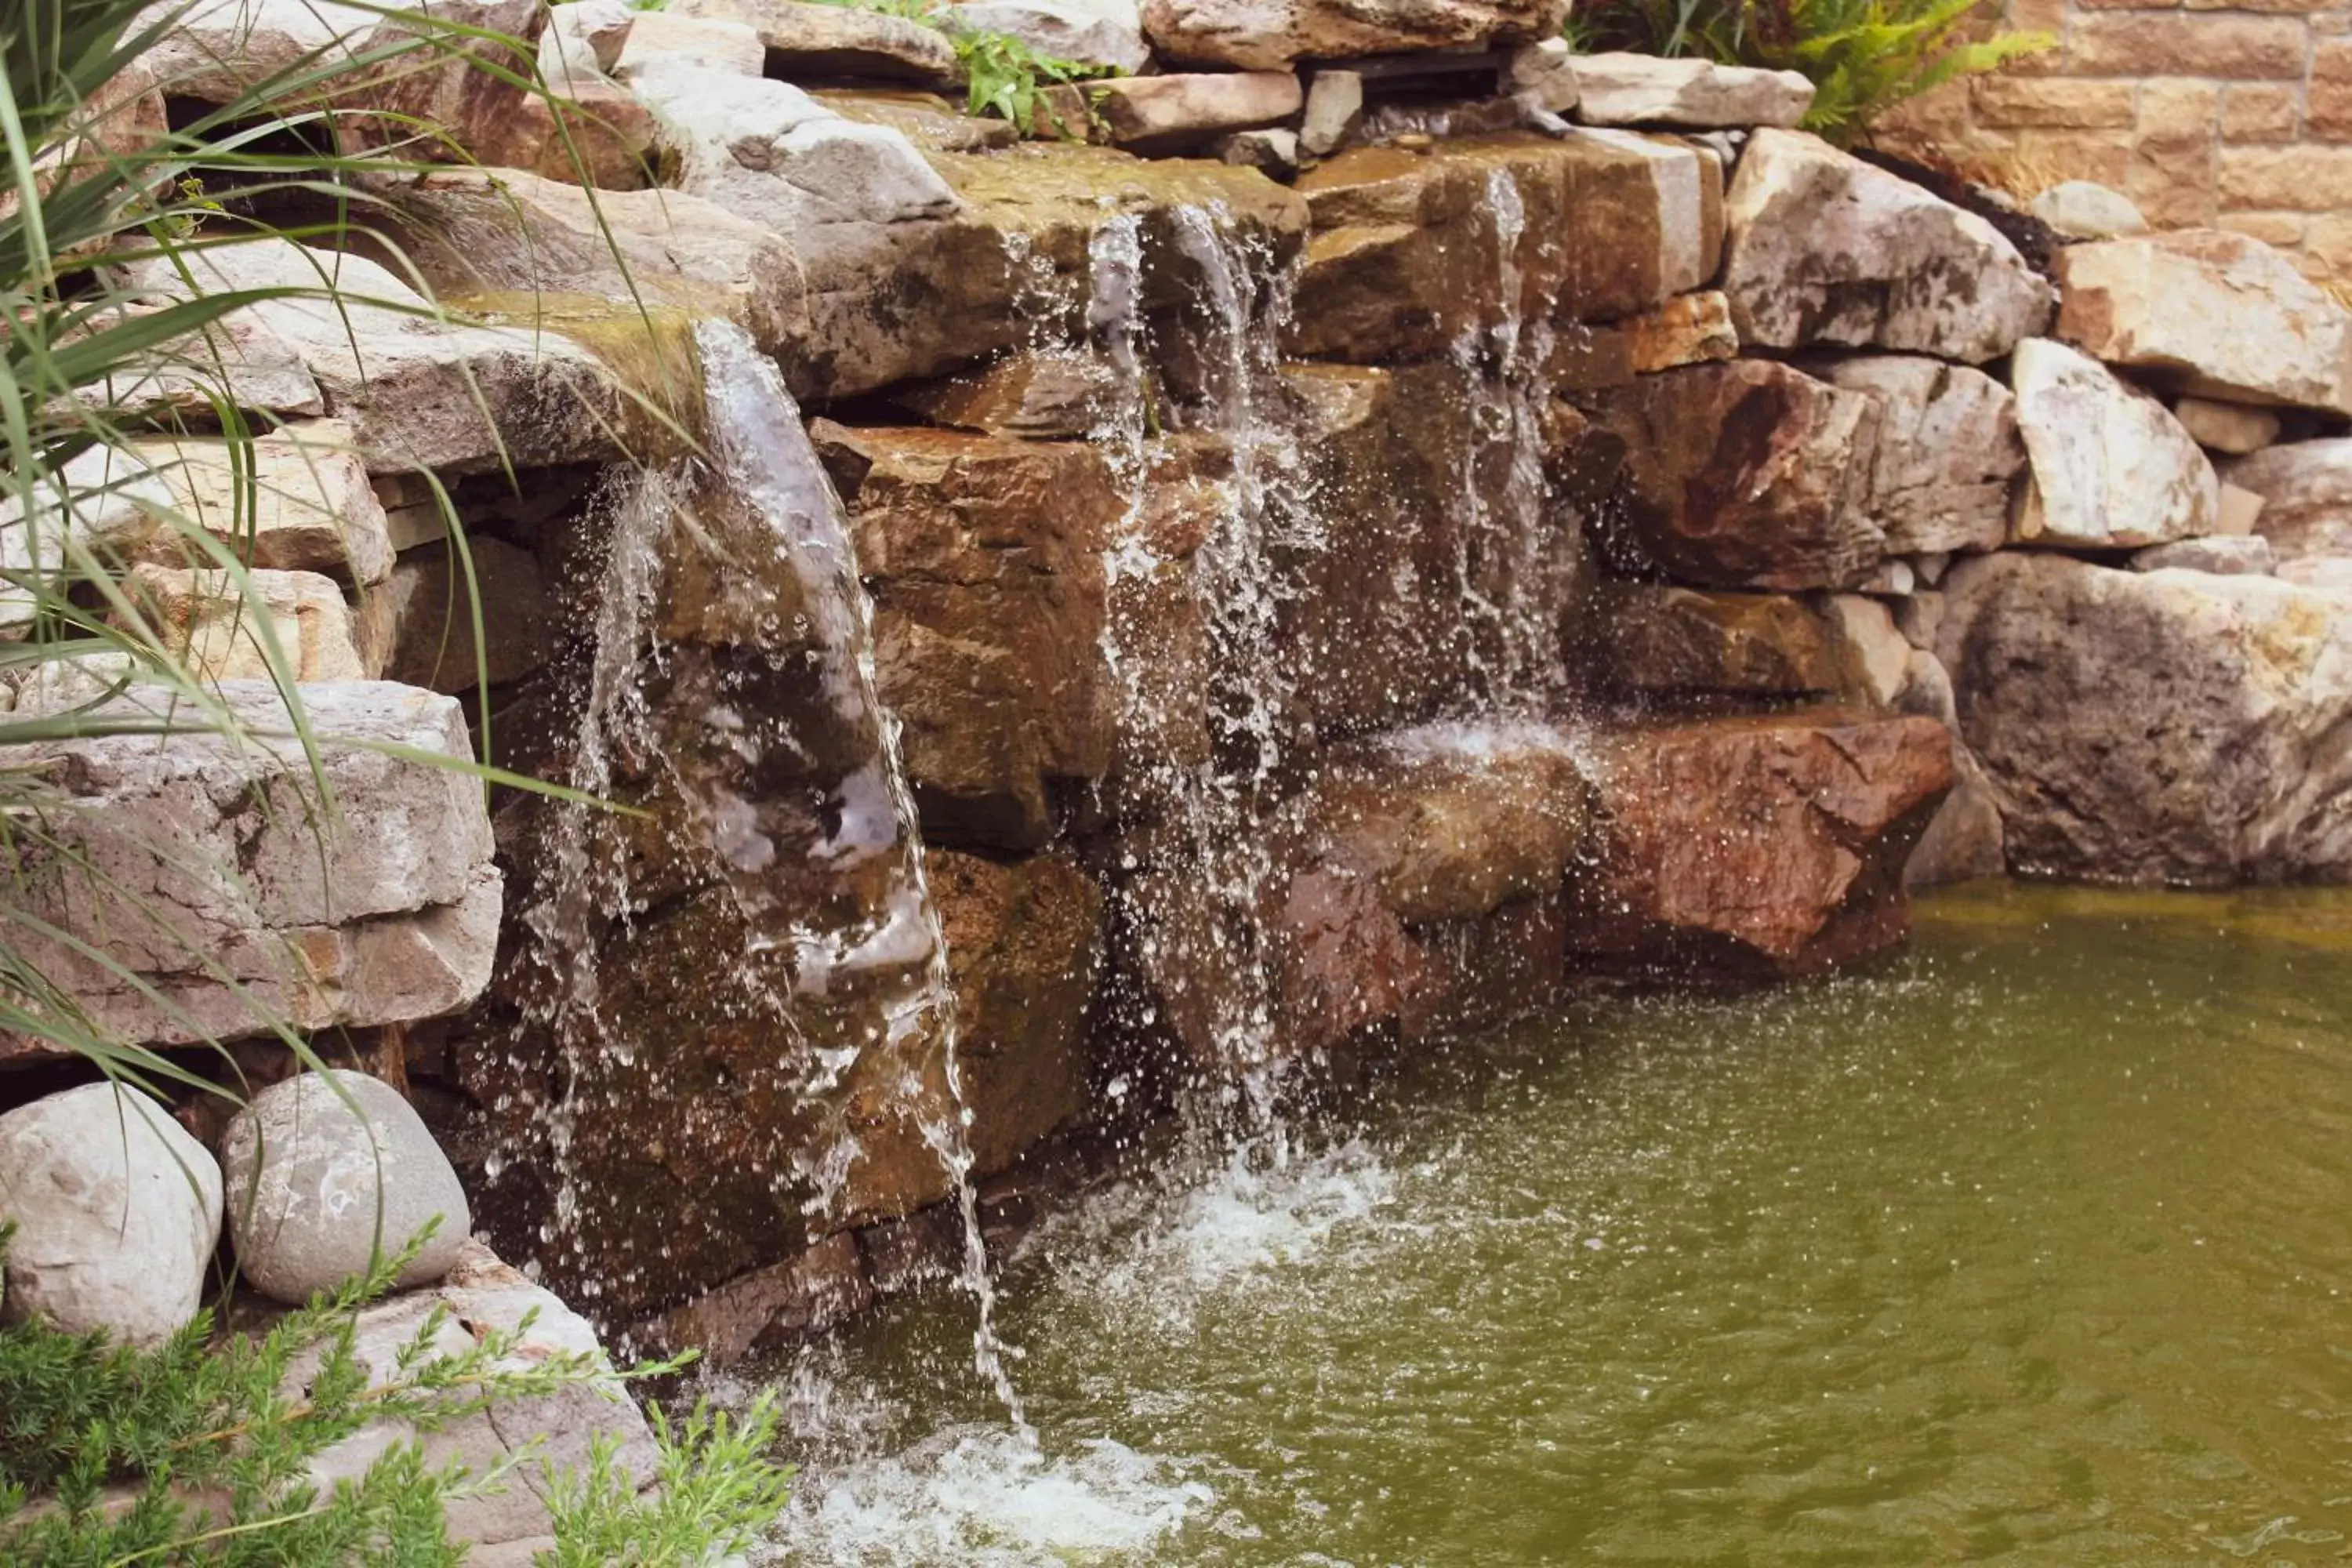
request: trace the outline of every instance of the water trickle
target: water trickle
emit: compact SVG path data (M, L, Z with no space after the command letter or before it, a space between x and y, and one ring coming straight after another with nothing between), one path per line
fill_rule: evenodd
M523 1027L559 1048L562 1068L549 1103L526 1109L543 1122L556 1194L542 1237L550 1251L583 1262L591 1238L572 1163L583 1097L626 1091L613 1073L658 1047L615 1020L600 983L599 952L683 886L717 896L741 943L731 963L702 954L721 974L714 1013L779 1044L763 1068L826 1125L826 1134L780 1150L776 1164L807 1191L799 1206L817 1218L836 1215L862 1147L836 1101L852 1073L876 1074L948 1175L963 1226L962 1282L978 1305L973 1364L1020 1425L1022 1414L992 1330L993 1287L977 1217L946 932L927 880L924 847L896 721L878 696L873 614L845 516L776 368L739 328L709 321L697 327L707 411L707 459L635 478L611 508L611 531L567 783L592 795L645 800L659 821L653 850L627 820L577 805L558 811L546 834L536 891L524 914L538 979ZM814 774L823 800L813 813L772 781ZM782 689L818 697L797 711L764 701ZM944 1103L926 1091L925 1068L937 1059ZM633 885L650 861L659 889ZM720 1213L707 1223L740 1226L743 1216Z

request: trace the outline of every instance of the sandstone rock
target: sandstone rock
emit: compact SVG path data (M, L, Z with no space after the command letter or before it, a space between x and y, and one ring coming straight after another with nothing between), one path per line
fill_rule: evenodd
M1139 7L1131 0L966 0L946 14L942 23L1016 37L1045 55L1135 74L1151 63L1150 47L1143 36Z
M2336 437L2275 447L2226 465L2221 473L2226 483L2258 495L2263 500L2256 525L2284 562L2334 556L2352 556L2352 438Z
M135 1089L100 1083L52 1094L0 1116L0 1224L16 1226L5 1258L0 1322L39 1321L74 1335L104 1330L120 1342L146 1348L159 1343L195 1317L222 1224L222 1174L213 1157L155 1101Z
M1727 299L1718 291L1708 290L1675 297L1655 310L1615 325L1615 330L1628 336L1631 370L1636 374L1651 374L1685 365L1736 358L1739 343L1731 321Z
M1714 593L1653 584L1611 584L1599 595L1591 635L1597 678L1613 689L1647 694L1731 693L1783 697L1828 693L1842 683L1837 649L1823 619L1799 598L1780 595Z
M1335 152L1355 132L1362 116L1364 100L1363 77L1358 72L1336 69L1315 71L1307 89L1304 116L1299 131L1300 146L1307 153L1320 158Z
M1729 239L1723 286L1743 342L1780 349L1816 343L1882 347L1974 363L1998 358L2048 324L2053 290L1988 222L1802 132L1764 129L1751 137L1725 202Z
M1102 552L1125 504L1100 453L1088 444L1031 442L927 429L851 429L826 422L814 434L829 464L855 463L861 470L855 485L845 484L862 568L876 595L880 691L903 725L902 746L928 830L945 842L1034 850L1054 832L1048 796L1059 783L1100 779L1108 768L1114 705L1102 650L1106 587Z
M799 0L673 0L672 11L687 16L739 22L753 28L765 50L767 68L785 79L844 77L911 80L932 84L953 82L961 75L953 46L941 31L906 17L852 6L803 3Z
M1116 145L1147 154L1165 154L1195 145L1223 131L1272 124L1298 113L1304 100L1297 74L1286 71L1251 71L1115 78L1067 90L1082 93L1102 137ZM1066 117L1084 123L1086 113L1076 110Z
M173 18L173 25L143 58L170 95L215 105L236 101L254 88L293 73L310 74L341 63L356 54L383 18L383 8L329 0L202 0Z
M77 390L84 403L118 411L116 416L167 420L192 416L214 418L221 404L254 414L283 418L310 418L325 414L325 402L320 387L289 343L251 316L231 313L196 332L160 346L147 363Z
M551 83L549 94L527 97L516 110L520 122L516 134L537 153L526 163L532 172L551 179L606 190L637 190L656 184L656 124L650 111L630 89L608 79L574 73Z
M640 301L734 321L770 353L805 342L811 330L807 287L799 261L786 238L704 199L676 190L593 193L517 171L436 171L386 193L383 221L396 233L404 255L440 289L446 292L594 296L627 307L616 320L629 325Z
M1099 888L1066 853L1050 853L1005 864L943 850L930 857L930 884L947 931L960 1017L959 1057L976 1178L1009 1169L1028 1151L1082 1113L1087 1102L1087 1014L1103 953L1104 898Z
M460 1464L477 1477L512 1466L502 1489L467 1491L446 1504L449 1537L465 1548L468 1563L529 1563L531 1552L552 1550L553 1520L543 1467L584 1474L593 1444L604 1441L623 1485L644 1490L655 1486L659 1455L646 1419L618 1379L603 1376L536 1400L501 1402L435 1432L419 1434L404 1424L378 1422L324 1450L308 1466L308 1478L323 1490L356 1479L396 1445L417 1442L428 1469ZM444 1315L424 1354L426 1362L467 1353L483 1332L518 1331L528 1315L532 1321L510 1356L495 1363L500 1370L525 1371L560 1353L604 1358L593 1328L559 1299L500 1262L480 1243L467 1242L442 1284L365 1308L359 1316L353 1347L373 1387L401 1376L401 1358L437 1310ZM317 1373L315 1359L304 1357L289 1370L289 1387L296 1390Z
M672 1350L699 1350L707 1365L726 1366L761 1350L778 1349L809 1334L821 1332L873 1305L877 1291L863 1263L857 1236L844 1231L824 1237L793 1258L729 1281L662 1317L646 1338Z
M1276 579L1296 586L1277 606L1279 644L1293 661L1294 705L1324 738L1418 724L1501 682L1527 691L1564 676L1558 655L1590 572L1575 501L1566 485L1533 484L1528 464L1565 479L1582 425L1555 405L1560 422L1528 427L1497 405L1495 388L1475 371L1444 363L1391 368L1294 364L1283 373L1297 462L1268 499L1268 535Z
M2063 296L2055 333L2108 363L2167 375L2187 392L2234 400L2297 405L2352 414L2352 313L2307 280L2286 257L2248 236L2220 230L2188 231L2066 247L2056 259Z
M542 74L551 81L582 67L599 73L610 73L618 64L639 12L621 0L570 0L551 7L542 39ZM556 68L549 69L548 47L554 44Z
M1849 700L1876 710L1917 710L1924 705L1909 691L1920 659L1933 665L1933 658L1914 649L1896 628L1892 614L1881 601L1863 595L1830 595L1822 607L1842 676L1840 693ZM1924 703L1927 716L1948 720L1950 715L1934 711L1934 702ZM1941 678L1940 668L1929 679Z
M1312 788L1290 805L1271 845L1279 871L1265 884L1275 990L1287 1049L1314 1049L1368 1026L1394 1021L1410 1036L1439 1031L1538 1001L1557 980L1557 893L1587 834L1586 790L1565 739L1538 726L1434 726L1402 731L1334 754ZM1536 964L1515 997L1499 966L1463 962L1466 954L1523 934L1530 920L1549 934L1554 962ZM1187 1038L1196 1055L1214 1060L1213 1043ZM1171 1008L1183 1017L1181 995Z
M1284 70L1301 58L1339 59L1482 45L1529 42L1557 35L1568 11L1561 0L1433 0L1410 5L1391 0L1144 0L1143 26L1159 54L1189 64Z
M1796 126L1811 106L1814 85L1801 73L1722 65L1698 58L1671 58L1628 53L1576 55L1571 65L1579 89L1578 119L1599 125L1657 125L1696 128Z
M684 66L744 78L760 78L764 68L765 51L757 29L740 20L671 13L667 10L642 13L610 70L620 79L634 85L646 71Z
M454 700L397 686L339 681L303 689L302 703L338 812L323 818L310 769L278 693L265 681L229 681L219 695L247 732L237 743L184 731L160 746L152 732L99 735L9 748L9 765L58 770L50 829L61 848L20 847L15 866L22 908L106 952L110 965L48 942L27 939L26 952L100 1027L127 1041L173 1044L252 1033L275 1016L300 1030L408 1021L453 1010L486 984L497 936L499 883L479 784L469 775L378 749L471 755L462 713ZM94 717L152 729L169 710L153 688L131 688ZM22 1037L0 1036L0 1058L41 1047Z
M2010 866L2022 872L2130 881L2205 884L2352 877L2352 825L2341 809L2347 761L2334 741L2352 713L2352 598L2267 577L2181 571L2123 572L2055 556L2006 552L1954 569L1938 649L1955 681L1965 739L1983 766L2005 823Z
M289 289L305 293L245 305L243 312L290 344L324 393L328 413L346 422L370 466L474 472L498 467L502 455L516 467L542 466L658 451L657 425L624 395L617 381L592 354L563 336L436 321L428 303L386 268L356 255L320 251L276 239L206 247L184 258L205 291ZM141 285L169 298L185 293L178 274L156 262L140 268Z
M2137 552L2129 558L2128 566L2136 572L2178 569L2227 575L2272 574L2277 564L2272 544L2266 538L2240 536L2186 539Z
M1808 366L1815 374L1842 388L1875 395L1884 411L1868 489L1868 510L1885 533L1887 552L1899 554L1999 548L2007 534L2012 483L2026 463L2011 393L1995 379L1971 368L1912 356L1863 355Z
M1592 774L1602 824L1573 890L1570 943L1593 963L1687 983L1714 979L1748 980L1818 972L1898 942L1908 921L1900 885L1903 865L1953 779L1949 733L1936 721L1914 717L1858 721L1801 715L1708 721L1604 734Z
M1908 890L1945 886L2001 875L2007 870L2005 827L1990 785L1972 753L1956 738L1954 742L1954 785L1908 858L1904 869L1904 885Z
M364 675L348 608L336 584L319 574L254 569L238 580L225 571L192 571L142 564L135 568L124 589L148 627L194 679L205 681L271 679L274 654L287 678L304 682L359 679Z
M203 438L142 440L136 447L169 488L178 516L230 550L247 566L324 574L365 585L378 582L391 570L393 552L383 507L373 489L348 426L334 420L284 426L239 446ZM210 565L171 541L151 541L145 558L167 565Z
M1514 323L1607 321L1635 315L1705 286L1716 271L1722 244L1720 174L1713 156L1682 142L1594 130L1561 141L1520 134L1448 142L1423 156L1391 145L1354 147L1301 176L1296 188L1310 204L1314 223L1286 346L1297 356L1368 363L1440 357L1477 332Z
M985 434L1041 439L1085 437L1118 410L1133 390L1122 386L1120 374L1107 357L1081 350L1039 350L1018 353L982 367L938 381L892 390L891 402L933 423Z
M0 630L27 627L41 612L44 595L54 595L114 569L158 531L158 519L169 515L173 502L169 487L142 453L131 446L97 445L68 459L53 472L0 498L0 570L9 579L0 586Z
M1208 150L1222 162L1257 170L1275 179L1286 180L1297 174L1301 160L1297 133L1285 127L1270 127L1227 132L1210 142Z
M2170 413L2155 397L2124 384L2096 362L2058 342L2032 338L2018 346L2011 369L2017 416L2029 460L2028 479L2019 497L2012 533L2019 542L2084 548L2136 548L2216 531L2219 518L2219 486L2210 462Z
M2083 241L2108 240L2147 234L2149 226L2138 207L2121 193L2089 180L2063 180L2039 194L2027 205L2026 212L2065 238Z
M665 142L677 157L679 187L782 234L829 225L890 225L948 216L957 207L956 195L902 134L887 127L851 122L784 82L751 78L664 60L650 64L635 77L635 86L662 125Z
M2243 538L2254 535L2266 502L2262 496L2235 485L2224 482L2221 486L2215 533L2221 536Z
M853 121L895 128L921 153L979 153L1011 148L1022 141L1020 127L1004 119L974 117L941 93L908 87L866 84L825 86L811 89L811 96L823 106Z
M364 595L353 616L353 637L364 676L449 693L471 693L483 675L493 687L516 680L546 665L558 645L562 622L533 555L500 540L485 536L468 541L472 584L446 550L422 549L403 559L388 580ZM487 639L478 660L473 627L478 604Z
M1502 75L1500 85L1520 102L1556 115L1564 115L1577 108L1580 87L1572 63L1572 51L1564 37L1540 39L1512 51Z
M549 123L528 111L537 98L530 84L539 38L551 8L541 0L428 0L413 7L389 8L359 46L353 70L331 83L339 110L329 124L339 149L348 153L393 153L404 161L530 167L541 157Z
M2184 395L2172 407L2176 417L2197 442L2210 452L2243 457L2275 443L2281 428L2278 416L2267 409Z
M410 1289L439 1280L452 1268L471 1227L471 1215L455 1172L413 1107L393 1087L361 1072L307 1072L261 1090L232 1121L222 1143L229 1227L241 1277L275 1300L298 1305L402 1251L437 1220L437 1229L395 1279L394 1289Z
M1608 395L1600 421L1627 449L1621 531L1612 542L1620 553L1691 583L1710 586L1792 589L1857 586L1878 566L1886 542L1867 504L1882 414L1878 398L1832 386L1776 362L1742 360L1676 370L1645 378Z

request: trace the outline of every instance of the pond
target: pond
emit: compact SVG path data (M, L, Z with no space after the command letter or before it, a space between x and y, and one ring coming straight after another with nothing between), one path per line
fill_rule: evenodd
M2352 1557L2352 893L2291 890L2234 897L2065 891L1991 885L1925 901L1910 950L1872 973L1742 998L1594 1002L1405 1064L1350 1123L1295 1126L1187 1172L1107 1194L1035 1232L1007 1268L1001 1318L1037 1445L1017 1436L969 1370L970 1303L950 1295L904 1304L789 1368L808 1466L778 1544L786 1563L1488 1565L1552 1563L2299 1563Z

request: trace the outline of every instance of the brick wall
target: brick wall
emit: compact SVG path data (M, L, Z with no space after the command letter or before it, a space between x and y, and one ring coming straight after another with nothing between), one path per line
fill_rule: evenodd
M1906 108L1877 138L1898 150L1935 149L2009 187L2030 190L2065 178L2089 178L2126 192L2158 227L2215 226L2244 231L2294 254L2310 275L2352 287L2352 5L2298 0L2255 0L2231 9L2187 0L2007 0L2008 26L2056 34L2060 48L2015 62L2000 75L1952 84Z

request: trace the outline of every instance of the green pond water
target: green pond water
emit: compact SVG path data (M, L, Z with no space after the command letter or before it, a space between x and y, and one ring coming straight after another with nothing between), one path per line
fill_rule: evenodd
M2352 895L2291 891L2229 899L1994 889L1927 901L1909 952L1867 974L1738 999L1595 1003L1408 1064L1349 1125L1299 1125L1190 1173L1111 1194L1034 1235L1006 1271L1001 1319L1037 1446L1014 1436L969 1369L971 1304L949 1294L903 1306L786 1370L808 1474L778 1540L786 1563L1435 1564L1563 1563L2308 1563L2352 1557Z

